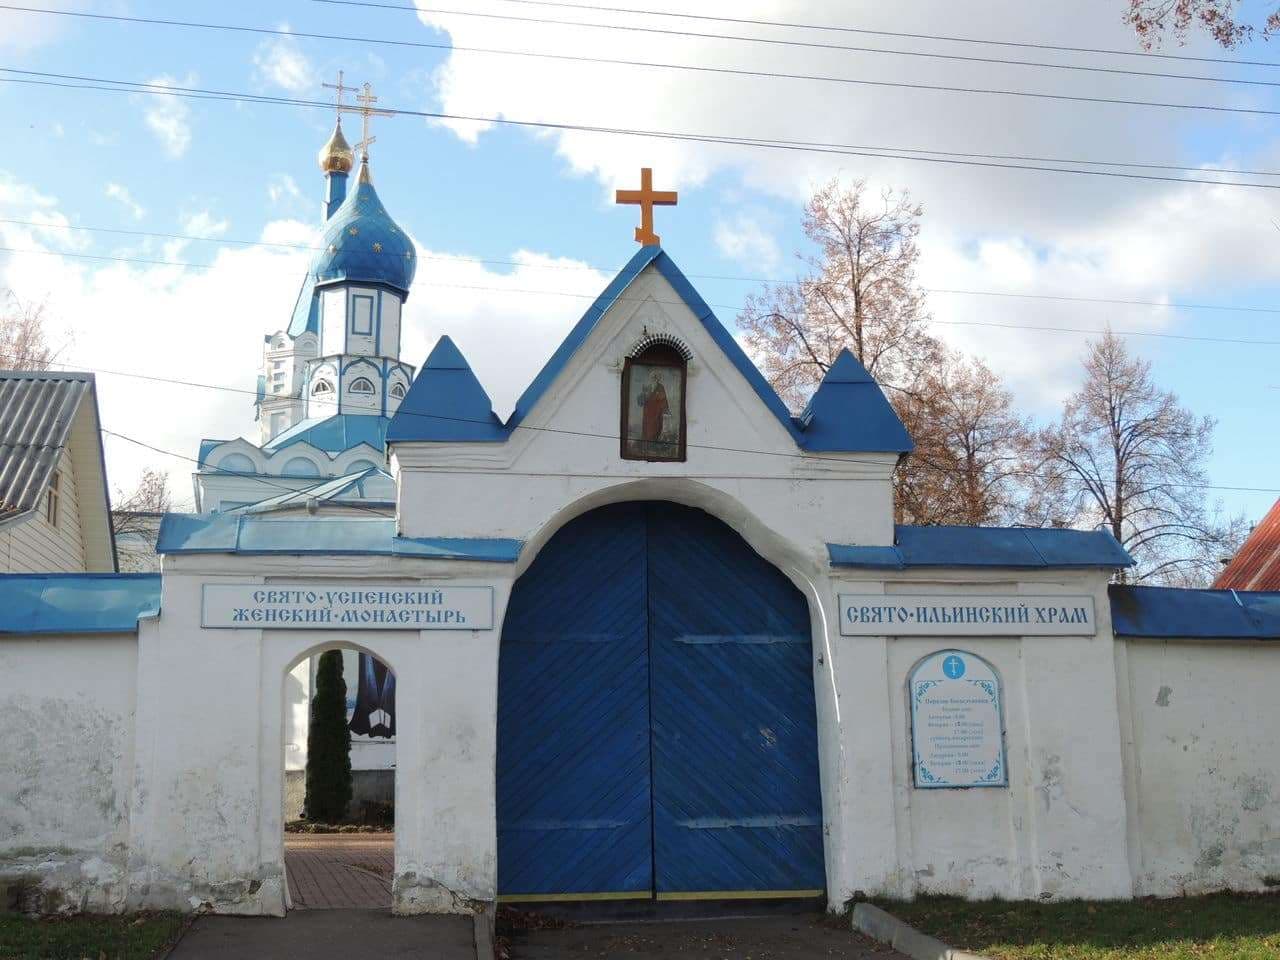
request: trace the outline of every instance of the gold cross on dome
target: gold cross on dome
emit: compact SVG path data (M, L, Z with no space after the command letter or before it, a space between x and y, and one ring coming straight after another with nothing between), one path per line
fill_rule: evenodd
M676 205L678 194L674 191L656 191L652 189L652 168L641 168L641 188L637 190L616 190L616 204L640 205L641 211L641 225L635 229L634 239L642 245L660 245L660 238L653 230L653 206Z
M362 117L362 138L355 146L360 151L362 160L368 160L368 147L377 139L370 135L370 120L373 116L394 117L394 112L375 108L374 104L378 101L370 84L365 82L355 100L361 105L356 108L348 108L353 112L359 112Z
M321 83L324 88L331 89L336 91L336 105L339 123L340 122L342 113L348 108L344 101L344 95L349 92L355 89L344 84L344 71L338 70L337 84Z

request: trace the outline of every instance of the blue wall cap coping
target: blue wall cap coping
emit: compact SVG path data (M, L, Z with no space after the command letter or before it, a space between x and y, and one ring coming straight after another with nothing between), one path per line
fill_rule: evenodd
M329 453L341 453L364 443L381 452L385 448L387 429L391 418L375 415L347 414L337 414L324 418L312 418L301 421L268 442L261 449L269 453L273 453L296 443L305 442L316 448Z
M135 632L140 618L159 614L161 595L161 578L159 574L12 574L0 575L0 634L110 633Z
M1118 636L1145 638L1238 639L1280 640L1280 593L1180 588L1112 584L1109 589L1114 634Z
M161 554L227 553L245 555L376 555L512 563L518 559L524 541L505 538L409 538L396 535L394 519L356 519L325 517L272 520L251 516L210 513L206 514L166 514L161 523L156 551Z
M1109 532L1050 528L927 526L897 525L895 529L895 546L872 546L827 544L831 566L873 569L904 569L912 567L1007 568L1036 569L1073 568L1118 568L1132 566L1134 561Z

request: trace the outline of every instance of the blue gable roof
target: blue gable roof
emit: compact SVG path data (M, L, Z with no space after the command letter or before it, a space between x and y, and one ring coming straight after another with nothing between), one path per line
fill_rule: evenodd
M1010 568L1030 569L1073 568L1118 568L1132 566L1134 561L1109 532L1062 529L898 525L895 529L895 546L875 546L827 544L831 566L873 569L905 569L913 567Z
M439 340L416 377L392 420L387 432L388 442L400 440L474 442L504 441L508 434L500 419L493 413L490 399L453 341L446 335Z
M658 245L641 247L582 316L517 401L505 425L498 424L489 407L489 399L459 353L454 381L465 387L466 400L445 401L443 367L428 378L434 384L423 393L424 400L409 404L419 381L428 375L424 366L400 411L420 416L399 416L388 438L394 442L466 440L504 441L525 419L591 333L600 319L647 267L653 265L702 324L707 333L801 450L818 452L909 452L913 444L876 383L847 351L836 361L803 418L793 418L783 401L673 261ZM449 402L456 403L457 410L449 410ZM479 423L457 423L458 419Z
M0 633L29 634L134 632L140 618L157 615L160 609L161 579L160 574L0 574Z
M1119 585L1112 585L1109 589L1114 634L1118 636L1146 638L1239 639L1280 640L1280 593Z
M392 519L351 519L328 517L312 517L284 520L262 519L250 516L213 513L209 514L166 514L161 523L156 550L161 554L229 553L253 555L377 555L513 563L518 557L524 542L506 538L409 538L396 535L396 522Z

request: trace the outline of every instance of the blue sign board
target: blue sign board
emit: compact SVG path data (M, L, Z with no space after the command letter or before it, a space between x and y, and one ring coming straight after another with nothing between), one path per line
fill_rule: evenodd
M1004 733L1002 691L999 678L986 660L961 650L942 650L925 657L914 666L908 679L911 716L913 779L916 787L925 789L1006 786L1008 782Z

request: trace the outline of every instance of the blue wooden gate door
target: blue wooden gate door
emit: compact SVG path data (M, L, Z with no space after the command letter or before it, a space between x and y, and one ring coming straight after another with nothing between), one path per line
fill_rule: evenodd
M819 782L810 620L806 601L793 584L726 525L702 511L663 505L649 514L648 539L655 887L659 900L719 895L818 896L825 886L821 798Z
M649 710L644 510L641 505L625 504L596 510L563 526L513 588L501 639L498 696L497 795L498 893L511 899L574 894L648 896L652 886Z
M806 601L789 581L724 524L699 510L663 503L634 503L601 508L559 530L514 588L503 630L499 680L497 792L499 894L506 899L587 896L684 897L818 895L825 885L809 616Z

